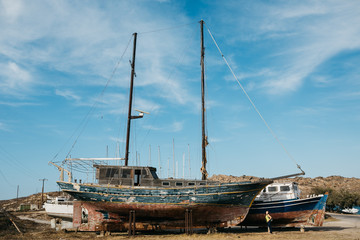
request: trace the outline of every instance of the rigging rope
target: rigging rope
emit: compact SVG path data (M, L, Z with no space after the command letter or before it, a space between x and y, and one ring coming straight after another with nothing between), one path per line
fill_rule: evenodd
M62 150L73 137L78 130L82 127L79 134L76 138L74 142L66 156L66 158L68 157L75 146L79 138L85 129L90 118L91 113L94 111L99 101L96 101L101 97L102 97L109 84L118 68L130 44L132 37L133 36L131 36L124 51L121 56L114 69L111 75L108 79L105 86L101 92L95 100L95 101L91 108L78 126L74 131L70 137L63 146L53 158L52 161L57 158L57 157Z
M142 32L138 33L138 35L143 34L145 34L157 32L170 30L183 27L197 23L198 23L197 21L195 22L191 22L186 24L176 25L172 27L163 28L161 29L157 29L145 32Z
M262 120L270 132L283 149L290 159L296 164L297 168L301 170L304 174L304 172L301 168L301 167L295 160L285 147L271 128L259 111L252 100L251 99L235 74L227 60L221 50L213 36L210 30L206 24L205 22L205 25L207 29L209 34L218 50L222 57L232 74L235 79L242 90L254 109Z

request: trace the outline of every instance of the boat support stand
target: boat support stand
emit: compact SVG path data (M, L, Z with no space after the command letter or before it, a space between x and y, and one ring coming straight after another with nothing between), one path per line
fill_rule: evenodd
M191 235L193 232L192 214L192 210L190 209L186 209L185 212L185 232L187 235Z

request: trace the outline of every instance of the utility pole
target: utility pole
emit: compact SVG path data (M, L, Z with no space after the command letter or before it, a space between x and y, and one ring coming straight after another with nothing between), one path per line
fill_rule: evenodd
M48 180L49 179L44 178L43 179L39 179L39 181L42 181L42 188L41 203L41 207L43 203L44 186L44 182Z
M16 199L18 199L19 191L19 185L17 185L17 195Z

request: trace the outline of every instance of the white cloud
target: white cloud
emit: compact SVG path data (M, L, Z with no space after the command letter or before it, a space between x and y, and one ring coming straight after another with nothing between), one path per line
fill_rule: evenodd
M149 129L155 131L173 132L179 132L183 129L184 123L183 121L175 121L168 125L163 125L159 126L149 125L144 124L143 127L145 129Z
M23 8L22 2L18 0L1 0L0 3L0 7L1 5L0 11L6 18L10 23L16 21L19 16L21 15Z
M269 3L252 2L245 4L238 4L233 1L228 2L223 9L223 14L240 10L241 11L233 21L232 27L238 30L239 34L233 34L231 43L239 43L239 41L255 43L261 47L262 52L253 52L254 62L260 61L265 63L260 66L264 69L268 69L276 75L263 77L259 86L268 89L269 93L278 94L296 91L303 86L305 80L321 65L342 52L355 49L360 49L360 17L359 13L360 7L358 1L340 1L335 0L326 2L316 1L300 1Z
M139 76L145 76L142 82L136 82L137 86L154 86L154 94L159 95L180 104L191 102L191 95L187 92L186 84L179 80L178 74L168 79L170 69L164 68L164 62L174 65L180 55L184 54L182 65L192 64L186 59L190 48L178 47L189 43L189 35L183 35L187 28L178 28L173 32L161 32L141 34L150 30L169 27L176 22L188 22L188 18L177 9L177 4L173 4L172 8L159 14L154 14L154 7L168 6L162 2L151 1L147 2L139 1L109 1L102 3L96 1L84 4L82 2L64 1L57 2L36 0L29 4L24 0L1 1L0 26L2 30L0 37L0 55L17 63L29 63L34 70L45 69L78 76L93 76L91 77L80 77L75 81L70 78L55 79L58 88L60 84L77 87L79 83L83 84L102 85L101 80L110 76L115 61L118 61L125 48L132 33L136 31L140 33L138 39L137 64L137 72ZM111 84L127 88L129 75L128 60L131 56L132 43L128 49L115 77ZM45 86L50 86L54 83L45 76L38 82ZM142 61L144 67L140 66ZM71 98L75 96L66 95Z
M285 68L280 74L280 78L271 80L267 83L272 87L272 91L275 93L286 91L293 91L301 87L304 81L317 67L338 54L349 49L360 49L360 27L358 23L360 19L358 12L360 9L357 2L346 2L332 1L332 4L327 3L312 5L306 2L306 6L300 4L300 8L292 6L294 13L290 16L297 19L296 24L292 21L288 22L288 7L280 11L285 14L279 18L285 17L282 24L287 31L297 32L297 38L291 39L286 51L283 56L289 63L284 64Z
M182 130L183 128L184 122L176 121L177 122L173 122L172 127L171 125L170 131L174 132L178 132Z
M2 93L8 95L15 95L19 94L24 91L27 91L33 81L33 80L30 73L21 67L17 64L13 62L9 62L5 64L0 63L0 88Z
M121 138L117 137L111 137L113 136L109 137L110 140L117 143L125 143L125 140Z
M56 95L61 96L68 100L73 100L77 101L81 100L81 97L75 94L70 90L62 90L56 89L55 92Z

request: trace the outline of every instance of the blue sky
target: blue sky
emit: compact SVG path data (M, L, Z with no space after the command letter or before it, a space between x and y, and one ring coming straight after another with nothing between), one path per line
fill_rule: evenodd
M45 191L57 190L56 181L60 175L57 169L48 165L49 161L61 162L70 151L71 157L87 157L124 156L124 142L132 45L131 38L133 32L138 32L134 108L150 112L144 119L133 121L130 164L134 164L137 151L141 164L158 166L160 146L161 175L167 177L168 163L173 174L173 139L178 178L183 176L183 159L185 158L185 177L200 177L201 156L200 97L199 20L204 19L237 77L260 112L287 150L310 177L337 175L348 177L359 177L360 136L360 71L358 67L360 58L360 3L356 1L177 1L170 0L117 1L36 1L0 0L0 189L0 199L16 198L16 187L20 185L20 197L41 191L41 178L46 178ZM206 57L208 147L208 174L247 175L273 177L297 172L297 168L263 123L226 66L206 30L205 35ZM189 151L190 155L191 174L188 165Z

